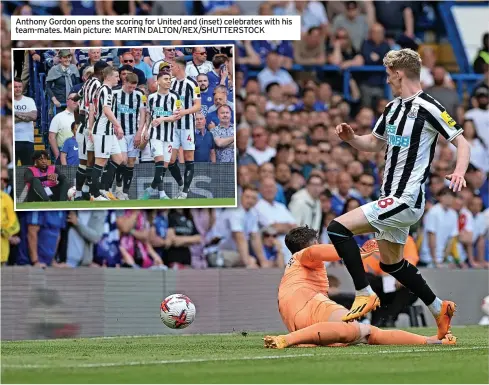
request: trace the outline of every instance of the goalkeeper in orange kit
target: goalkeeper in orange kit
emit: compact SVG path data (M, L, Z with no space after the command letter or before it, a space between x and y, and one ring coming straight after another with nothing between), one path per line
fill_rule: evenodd
M296 345L303 345L344 346L361 343L366 343L376 345L406 345L447 344L452 345L456 343L456 338L448 333L441 341L436 337L427 337L399 330L382 330L373 326L359 323L355 321L347 323L341 321L343 316L349 312L346 308L329 299L327 295L329 286L324 262L340 261L340 259L333 245L319 245L317 239L318 235L316 231L307 227L299 227L290 231L285 238L286 245L293 255L286 268L280 284L278 294L279 312L290 334L278 336L268 336L264 337L265 347L281 349ZM363 258L370 256L374 252L379 250L376 241L367 241L360 250Z

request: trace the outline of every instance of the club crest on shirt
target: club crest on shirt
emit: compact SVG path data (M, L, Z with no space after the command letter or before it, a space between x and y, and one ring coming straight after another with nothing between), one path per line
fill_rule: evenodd
M411 108L411 109L407 116L410 119L416 119L418 113L419 107L418 105L413 105Z

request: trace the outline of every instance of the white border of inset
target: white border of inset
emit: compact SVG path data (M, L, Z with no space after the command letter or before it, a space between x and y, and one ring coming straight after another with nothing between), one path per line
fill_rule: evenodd
M123 207L113 206L115 207L71 208L50 208L26 209L17 207L17 195L16 172L17 166L15 160L15 112L12 111L13 142L12 155L12 162L14 163L13 174L14 202L14 211L20 212L41 211L81 211L104 210L128 210L143 209L147 210L156 209L163 209L168 210L182 208L235 208L239 206L238 197L237 172L237 155L236 138L237 130L236 109L236 48L235 44L211 45L203 45L196 44L192 45L157 45L151 46L145 45L137 46L133 45L123 46L82 47L70 47L62 46L54 49L83 49L102 48L100 49L139 48L169 47L178 48L209 47L231 47L233 56L231 58L233 65L233 85L234 117L234 184L235 188L234 205L200 206L187 206L183 205L175 206L137 207L139 206ZM54 48L44 47L28 47L24 48L11 48L12 72L12 83L14 80L14 51L39 50L45 51ZM14 89L13 84L12 85L12 107L14 103ZM191 199L200 199L198 198L188 198ZM202 198L203 200L209 198Z

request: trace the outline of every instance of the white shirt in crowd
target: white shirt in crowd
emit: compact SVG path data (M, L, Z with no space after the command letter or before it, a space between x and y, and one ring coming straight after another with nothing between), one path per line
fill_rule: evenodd
M200 65L196 65L193 61L188 61L186 65L186 76L189 76L196 79L199 74L205 74L213 70L213 66L212 62L208 61L206 61Z
M258 233L259 230L258 225L258 221L256 213L253 209L246 211L241 207L237 207L239 208L226 210L219 214L216 219L216 225L213 233L222 238L219 244L219 249L224 250L229 250L238 251L237 247L233 237L232 233L237 232L243 232L246 241L249 241L252 233Z
M261 227L267 227L276 224L295 224L296 222L290 211L284 204L275 201L270 204L269 202L263 199L260 199L254 209L257 211L258 221ZM281 234L276 237L280 242L282 246L282 250L285 264L289 261L292 255L285 244L285 235Z
M463 207L458 215L458 219L459 231L463 230L465 231L474 233L475 228L475 224L473 215L467 208ZM458 241L457 245L459 256L461 262L465 262L467 259L467 254L465 249L463 245Z
M470 161L473 165L479 169L483 170L483 172L489 172L489 161L488 163L489 155L489 146L485 147L479 139L475 139L470 145L471 150L470 157ZM457 149L451 142L449 146L453 153L456 153Z
M420 78L422 85L426 88L432 87L434 84L434 79L432 73L432 71L428 68L422 65L420 73ZM444 79L444 83L445 85L450 84L451 80L452 81L451 77L448 72L447 74L446 72Z
M473 240L475 243L479 237L482 236L489 237L489 223L486 223L486 218L483 212L477 214L474 218ZM487 210L489 214L489 209Z
M304 226L306 225L318 231L321 229L321 225L322 213L320 201L319 199L313 199L305 187L297 192L292 196L289 208L298 226Z
M256 161L258 165L259 166L270 161L276 154L276 149L269 146L264 150L264 151L256 149L257 148L253 147L248 148L247 153L253 157Z
M420 254L420 260L425 263L431 264L433 260L432 259L428 239L429 238L428 233L432 233L436 234L436 259L438 263L442 263L443 261L444 252L450 239L458 235L458 216L455 210L449 208L445 210L439 202L431 208L426 214L423 220L423 239Z
M56 134L56 139L59 149L61 149L66 139L70 138L74 135L71 130L71 125L75 119L73 113L65 109L65 110L55 115L52 120L50 125L49 132L52 132Z
M288 15L301 15L301 30L303 32L307 32L310 28L328 24L328 18L324 6L318 1L309 1L304 10L301 14L297 11L295 4L292 0L287 7L285 13Z
M479 138L481 138L485 145L489 148L489 109L484 110L477 108L475 108L470 110L465 113L465 119L470 119L474 121L475 129Z
M29 122L19 122L15 123L15 141L19 142L20 141L34 143L34 121ZM14 99L14 111L21 113L26 113L34 111L38 111L34 100L30 97L22 96L22 98L18 101Z

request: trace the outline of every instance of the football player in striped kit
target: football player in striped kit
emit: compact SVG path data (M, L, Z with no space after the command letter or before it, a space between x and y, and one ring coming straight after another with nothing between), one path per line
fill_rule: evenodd
M82 98L79 110L81 123L78 128L76 139L78 144L80 164L79 164L76 175L76 193L75 200L90 200L89 189L94 161L94 153L93 142L88 139L88 127L90 106L94 104L94 99L97 89L101 87L103 79L103 70L109 65L103 61L98 61L94 66L94 74L88 79L87 79L81 90Z
M462 134L463 130L450 116L441 104L422 90L420 81L421 59L418 53L410 49L388 52L384 59L387 75L387 82L391 87L395 99L389 102L370 135L357 136L348 124L342 123L336 127L337 136L360 151L375 152L385 149L385 169L380 199L366 204L335 219L328 226L328 234L353 279L356 290L356 298L349 313L343 317L343 321L350 321L364 315L379 305L379 301L368 282L356 243L352 236L375 232L381 256L380 267L423 301L435 318L438 328L438 338L443 339L450 329L451 320L455 311L455 302L443 301L435 295L422 276L419 270L403 258L403 251L410 227L420 220L424 212L424 185L429 174L439 134L457 147L457 160L454 172L446 176L454 193L466 186L465 175L470 160L470 146Z
M118 84L119 76L118 70L112 67L108 67L103 70L103 85L98 89L94 98L94 105L90 106L89 123L89 140L93 142L95 156L95 160L92 173L92 183L90 187L90 191L93 200L111 200L110 193L106 193L101 179L104 168L107 163L108 157L112 160L109 164L109 168L107 178L111 178L109 173L115 173L117 168L121 167L122 159L120 147L118 142L123 136L123 132L120 124L117 120L115 115L116 107L114 101L112 88Z
M118 168L115 176L116 182L115 197L120 200L129 200L128 195L134 172L134 165L136 160L139 155L139 149L135 146L135 142L139 143L142 131L146 121L146 111L145 98L143 92L137 88L138 83L138 79L137 75L133 73L128 73L122 87L113 91L115 106L116 104L115 115L117 120L121 125L124 136L119 142L124 166ZM107 189L111 188L113 183L113 179L109 180Z
M150 186L145 191L142 197L143 201L149 199L157 190L159 194L159 199L169 199L164 190L163 180L172 154L175 131L175 122L180 119L180 115L176 107L178 96L175 92L170 90L171 82L171 75L169 70L163 70L157 76L158 91L152 94L148 98L148 109L149 113L148 126L145 133L145 140L149 140L149 145L155 164L155 169L154 178Z
M194 173L195 132L195 115L201 108L201 100L200 89L196 81L190 77L186 77L186 60L182 57L175 59L175 64L172 68L172 73L175 77L172 81L171 90L177 93L179 97L178 115L180 118L176 123L175 134L173 140L173 151L169 166L168 168L179 186L180 192L177 199L186 199L187 197ZM176 162L179 150L182 146L183 149L185 164L184 180L182 181L180 170Z

